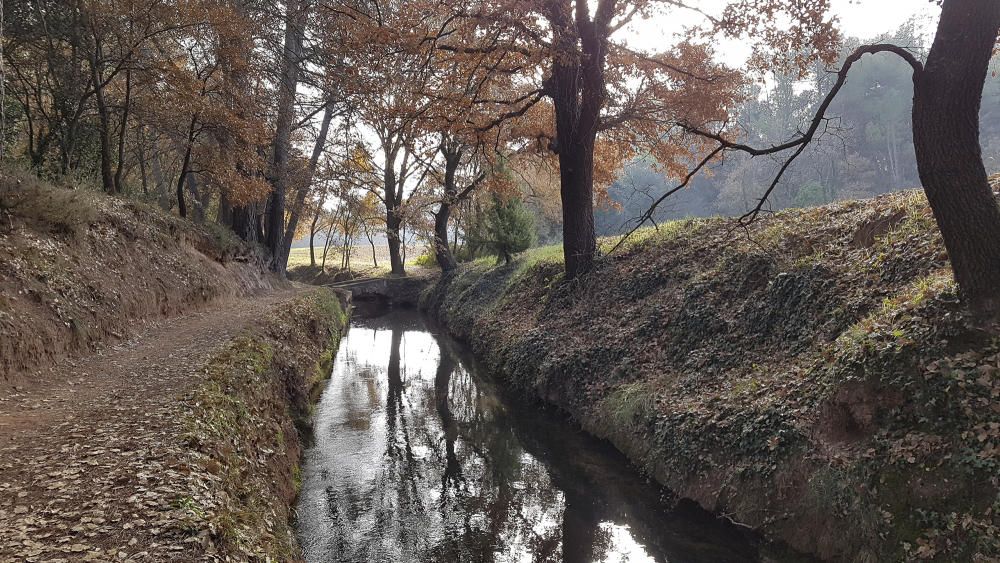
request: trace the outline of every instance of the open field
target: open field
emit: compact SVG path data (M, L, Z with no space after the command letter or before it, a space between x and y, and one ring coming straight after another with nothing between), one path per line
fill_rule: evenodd
M376 245L374 260L371 246L366 244L353 247L350 260L349 269L357 271L382 270L388 271L390 263L388 247L384 245ZM308 247L291 249L289 256L287 268L310 265L310 255ZM342 259L340 248L331 248L327 256L326 263L327 268L339 268ZM408 248L405 257L406 263L408 268L414 267L413 262L424 252L424 247L413 246ZM315 250L317 263L322 261L322 248L317 246Z

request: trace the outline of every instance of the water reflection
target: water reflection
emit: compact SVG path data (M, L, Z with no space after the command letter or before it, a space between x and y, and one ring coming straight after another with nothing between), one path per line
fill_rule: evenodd
M300 538L307 561L380 562L482 562L756 561L756 549L746 537L708 518L668 512L658 499L661 491L649 485L607 447L570 429L565 421L502 400L490 382L450 339L431 333L417 314L396 311L372 320L356 320L341 345L330 382L316 410L315 445L307 454L302 492L298 508Z

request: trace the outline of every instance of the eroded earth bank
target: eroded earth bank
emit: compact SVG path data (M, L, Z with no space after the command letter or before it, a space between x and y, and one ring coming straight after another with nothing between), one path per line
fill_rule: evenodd
M308 420L312 391L326 375L346 322L344 298L326 289L290 285L265 275L255 250L217 232L180 221L144 205L41 185L5 194L10 221L0 235L0 374L0 561L288 561L299 557L289 516L297 488L301 444L297 426Z

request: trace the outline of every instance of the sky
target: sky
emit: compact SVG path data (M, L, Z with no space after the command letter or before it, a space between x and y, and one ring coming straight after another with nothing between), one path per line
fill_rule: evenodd
M841 32L846 37L854 36L863 39L870 39L884 33L894 31L912 16L926 22L928 32L932 32L939 9L931 0L831 0L833 13L839 19ZM647 20L634 23L623 31L625 41L634 48L652 51L662 50L664 43L668 43L672 35L681 31L686 27L703 23L702 16L693 12L670 8L669 12L655 16ZM748 48L739 41L723 41L719 48L719 58L731 66L739 67L748 55ZM728 0L693 0L691 4L709 13L718 13Z
M852 35L865 39L873 37L885 32L894 30L911 17L916 17L931 20L941 11L936 5L928 0L833 0L834 10L840 18L842 29L845 35Z

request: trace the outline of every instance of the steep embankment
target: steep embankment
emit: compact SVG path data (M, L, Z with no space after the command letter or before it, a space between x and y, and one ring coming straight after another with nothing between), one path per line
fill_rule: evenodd
M665 485L705 506L825 558L857 561L931 559L950 561L991 560L1000 555L1000 334L995 327L977 327L958 303L942 245L923 197L913 193L776 214L744 231L721 219L676 222L664 226L598 263L596 272L573 284L563 283L557 251L538 250L505 269L478 264L442 281L424 296L424 303L450 331L466 341L509 384L566 410L586 429L609 440Z
M37 371L63 358L93 350L97 344L119 341L133 334L138 323L192 310L220 297L245 295L272 287L273 281L264 275L257 250L215 226L200 226L171 216L145 204L106 197L90 192L50 186L26 174L0 171L0 384L31 383L26 377L45 377Z
M0 398L0 426L4 438L0 446L0 561L106 560L151 561L295 561L299 555L288 517L297 488L301 443L296 426L308 417L311 392L325 375L347 321L344 309L334 292L316 288L284 290L251 299L234 299L160 323L129 342L70 364L62 362L43 387Z
M301 428L308 422L312 393L325 375L347 323L345 300L330 290L279 282L266 275L258 251L219 231L174 218L150 206L42 184L28 176L3 176L0 185L0 395L0 561L113 560L144 561L295 561L299 554L290 525L291 504L297 491Z

